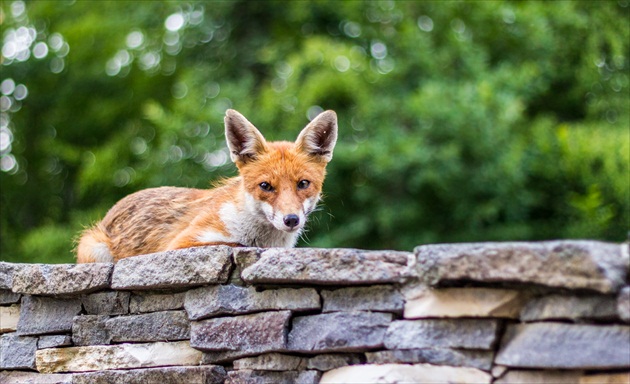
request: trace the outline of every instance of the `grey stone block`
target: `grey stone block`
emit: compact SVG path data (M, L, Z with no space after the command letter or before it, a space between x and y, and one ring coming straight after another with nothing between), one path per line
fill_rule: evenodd
M72 380L73 376L72 374L42 374L37 372L15 371L0 371L0 383L7 384L74 384Z
M278 372L270 371L248 370L236 370L228 373L228 378L225 383L228 384L318 384L321 376L321 373L317 371L292 371Z
M20 318L17 327L17 333L20 335L36 335L58 333L69 333L72 328L73 318L81 312L81 303L79 298L67 299L57 299L48 297L24 296L22 299Z
M293 326L288 339L288 350L307 353L346 352L359 352L382 347L386 330L392 319L392 315L384 313L358 312L339 312L299 317L293 319Z
M83 315L74 317L72 328L72 338L73 344L77 346L100 345L106 345L111 343L112 339L106 326L106 322L110 317L106 315Z
M239 370L247 369L254 370L277 371L283 371L300 370L304 368L306 364L305 359L301 357L277 353L269 353L252 357L247 357L236 360L233 363L234 369Z
M130 294L129 292L115 291L108 291L106 292L100 292L82 296L81 301L88 315L120 315L129 313L129 306Z
M262 312L257 314L209 319L191 323L191 346L200 350L217 351L239 351L253 353L263 353L283 350L286 346L287 333L291 312L286 310L276 312Z
M497 340L497 334L500 321L491 319L423 319L421 320L404 320L392 322L387 331L384 342L387 349L411 349L434 348L454 348L491 350Z
M618 296L617 301L617 313L621 320L627 323L630 323L630 286L625 286L621 291Z
M490 371L493 363L494 351L486 350L462 350L443 348L426 348L422 349L398 350L389 350L366 353L367 362L371 364L412 363L410 364L422 363L426 363L434 365L441 365L461 367L470 367L480 369L486 371Z
M91 292L109 287L110 280L113 264L109 263L87 263L85 264L24 264L15 273L13 277L13 292L33 295L46 295L50 296L69 295L76 295Z
M171 341L190 339L190 324L184 311L165 311L136 315L115 317L110 319L105 322L105 326L109 333L113 342L127 342Z
M630 367L630 326L606 325L589 325L558 323L534 323L530 324L517 324L508 326L494 363L512 367L554 369L626 369Z
M358 311L365 310L381 312L385 312L402 313L404 305L404 300L403 296L397 289L390 285L377 285L369 287L357 287L343 288L335 290L323 290L321 294L323 299L323 312L352 311Z
M38 349L53 348L67 346L72 346L72 337L69 335L48 335L46 336L40 336L38 342L37 347Z
M231 314L244 314L268 310L290 310L295 311L316 310L320 308L320 297L313 288L291 289L271 289L258 292L254 287L242 287L234 285L218 285L195 289L187 292L185 300L185 308L191 320L197 320L218 315Z
M130 299L129 308L130 313L141 313L162 311L183 309L186 292L170 293L155 293L133 292Z
M7 289L0 289L0 305L12 304L20 302L21 294L15 293Z
M309 369L314 369L320 371L327 371L341 367L350 365L361 364L362 362L362 355L350 353L332 353L330 354L323 354L317 355L308 359L306 366Z
M616 300L615 296L605 295L599 295L577 296L571 295L555 294L534 299L528 302L523 308L520 315L521 321L552 320L564 319L573 320L585 319L608 320L612 320L617 317Z
M241 267L241 278L248 283L289 283L331 285L349 285L400 282L414 274L413 266L414 262L412 253L393 251L366 251L351 249L312 249L306 248L286 249L274 248L265 250L246 248L234 250L236 263Z
M598 291L602 293L615 293L626 283L630 261L627 248L622 245L592 241L550 241L534 243L517 242L509 243L483 243L424 245L416 248L418 274L432 285L452 281L472 281L488 283L502 282L532 284L573 289L585 289Z
M14 274L22 267L27 264L20 264L5 262L0 262L0 290L11 290L13 286L13 282Z
M231 247L215 247L207 246L182 249L140 256L131 257L120 260L114 268L111 287L115 289L133 290L148 289L173 289L183 287L190 287L199 285L224 283L228 279L231 266Z
M35 356L37 349L37 337L25 337L19 336L15 333L8 333L10 334L5 334L0 337L0 369L29 369L36 370Z
M175 384L183 383L210 384L219 384L224 382L227 376L225 369L219 366L207 365L209 366L171 367L164 367L128 370L109 370L94 372L75 374L73 380L72 384L113 384L146 383Z

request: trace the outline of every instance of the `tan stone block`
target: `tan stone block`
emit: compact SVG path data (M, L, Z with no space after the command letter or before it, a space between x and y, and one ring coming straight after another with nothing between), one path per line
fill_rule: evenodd
M526 300L525 294L515 290L484 288L455 288L433 289L422 287L405 292L404 317L409 319L442 317L446 318L459 317L483 317L506 318L517 318Z
M630 372L621 372L619 373L607 373L584 376L582 376L579 381L579 384L630 384Z
M45 349L37 351L36 356L37 371L44 373L67 372L78 372L97 371L111 369L122 369L166 366L199 365L202 358L202 352L191 348L189 341L167 343L163 342L140 344L125 344L102 346L93 346Z
M20 305L15 304L8 307L0 307L0 333L4 333L16 331L19 318L20 314Z
M324 373L319 384L338 383L397 383L401 382L424 383L429 382L433 384L446 383L458 383L462 384L471 383L477 384L490 383L492 378L489 374L480 370L473 368L452 367L444 366L437 366L426 364L407 365L405 364L386 364L382 365L355 365L338 368Z

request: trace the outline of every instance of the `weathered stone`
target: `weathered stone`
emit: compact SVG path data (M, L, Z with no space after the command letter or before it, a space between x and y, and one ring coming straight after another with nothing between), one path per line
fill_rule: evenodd
M187 292L171 293L151 293L136 292L132 293L129 305L129 313L139 313L184 309L184 299Z
M113 272L111 285L113 289L155 289L187 287L210 284L224 283L228 279L231 265L231 249L227 247L217 247L207 246L181 249L141 256L130 257L120 260L116 265Z
M82 303L88 315L120 315L129 313L130 292L114 291L108 291L106 292L102 292L85 295L81 298Z
M69 333L72 328L73 318L81 312L81 303L79 298L67 299L58 299L47 297L24 296L22 300L21 313L17 328L18 335L35 335L55 333Z
M11 290L13 285L13 281L14 275L20 268L27 264L20 264L4 262L0 262L0 289L5 290Z
M201 364L205 365L208 364L222 364L231 363L236 360L241 358L255 356L259 354L259 352L253 352L245 350L235 350L233 351L207 351L203 353Z
M0 334L3 333L12 332L16 331L20 315L20 305L15 304L8 307L0 307Z
M392 322L387 331L384 342L387 349L411 349L434 348L455 348L488 350L492 348L497 338L499 324L498 320L486 319L424 319L422 320L404 320Z
M305 248L287 249L273 248L264 250L256 249L235 249L235 259L241 270L241 278L248 283L292 283L330 285L373 284L393 282L400 282L414 273L413 267L414 263L413 255L405 252L391 251L366 251L350 249L311 249Z
M287 288L281 289L270 289L259 292L253 287L242 287L234 285L216 285L188 291L185 298L185 308L191 320L197 320L218 315L231 314L244 314L268 310L290 310L295 311L316 310L320 308L320 301L319 296L313 288L291 289Z
M499 378L503 376L508 369L508 367L501 365L493 365L491 371L491 375L495 378Z
M41 374L36 372L14 371L0 371L0 383L7 384L73 384L73 374Z
M0 305L19 303L21 296L21 294L15 293L7 289L0 289Z
M625 323L630 323L630 286L625 286L621 291L618 296L617 301L617 309L618 315L622 321L627 322Z
M497 384L521 384L525 383L530 384L546 384L550 383L557 384L579 384L580 378L583 372L577 371L536 371L514 370L510 370L493 383Z
M233 362L234 369L241 370L245 369L254 370L277 371L290 371L303 369L305 365L305 359L297 356L294 356L277 353L268 353L259 356L242 358Z
M37 345L37 349L53 348L65 346L72 346L72 337L69 335L47 335L45 336L40 336Z
M392 286L388 285L378 285L369 287L357 287L343 288L335 290L326 290L322 291L323 303L323 312L352 311L369 310L369 311L401 313L404 305L404 300L402 294Z
M109 370L94 372L75 374L72 384L112 384L145 383L176 384L182 383L209 384L215 384L223 383L227 376L224 367L208 365L210 366L168 367L149 368L128 370Z
M106 326L106 322L110 317L106 315L83 315L74 317L72 328L72 338L73 344L77 346L98 345L103 345L110 344L112 339Z
M110 319L105 322L105 326L109 333L113 342L125 342L129 341L140 342L174 340L182 340L190 338L190 324L184 311L165 311L136 315L115 317Z
M626 384L630 383L630 372L620 372L616 373L606 373L587 375L580 377L579 384Z
M354 383L360 384L367 383L430 383L435 384L442 383L477 384L490 383L492 378L489 374L475 368L461 367L435 366L427 364L405 365L407 364L386 364L382 365L356 365L338 368L324 373L319 383L322 384L345 383L349 384Z
M348 353L332 353L330 354L321 354L307 359L307 363L306 367L309 369L314 369L320 371L328 371L337 368L349 365L353 365L362 363L361 355Z
M92 292L101 289L109 287L110 278L113 266L111 263L88 263L84 264L25 264L14 273L12 292L34 295L46 295L50 296L65 295L74 295Z
M280 311L278 312L265 312L249 315L209 319L191 323L191 344L194 348L205 350L223 351L228 350L237 350L262 353L283 350L286 346L287 332L291 311Z
M33 337L25 337L19 336L15 333L11 333L0 336L0 369L35 369L35 355L37 348L37 338Z
M392 314L382 313L358 312L338 312L299 317L293 319L293 327L288 338L288 350L307 353L320 352L359 352L382 347L386 330L392 319Z
M36 362L38 371L43 373L66 372L79 372L96 371L112 369L123 369L168 366L188 365L192 366L199 365L202 356L201 352L190 347L189 341L167 342L161 342L142 344L125 344L101 346L90 346L43 349L36 352Z
M573 320L584 319L611 320L617 318L617 302L615 296L603 295L578 296L555 294L534 299L528 302L523 308L520 317L522 321L550 320L565 319Z
M433 289L420 285L412 289L405 290L405 296L404 317L408 319L427 318L485 317L500 318L518 318L521 309L526 299L526 294L515 290L480 288L447 288Z
M371 364L412 363L426 363L434 365L440 365L470 367L488 371L492 368L494 352L489 350L462 350L442 348L425 348L423 349L397 350L389 350L366 353L367 362Z
M531 368L567 369L605 369L626 368L630 367L630 351L629 347L630 333L630 326L609 326L556 323L533 323L531 324L517 324L508 326L502 341L501 347L495 359L495 363L512 367Z
M474 281L487 283L504 282L532 284L573 289L587 289L607 293L617 292L625 283L629 266L628 248L621 245L591 241L550 241L534 243L484 243L425 245L416 248L418 275L423 277L432 285L452 281Z
M281 372L249 370L236 370L228 373L228 378L225 383L228 384L317 384L321 375L318 371L287 371Z

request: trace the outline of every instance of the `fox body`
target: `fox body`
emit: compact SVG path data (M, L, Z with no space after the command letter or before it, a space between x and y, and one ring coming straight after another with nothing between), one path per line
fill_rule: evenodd
M173 187L164 187L142 190L124 198L112 207L100 223L82 233L77 248L77 262L115 262L123 258L137 255L202 245L217 245L271 247L293 247L302 232L308 216L315 208L320 198L327 163L332 159L332 154L337 138L337 119L334 111L325 111L310 122L301 132L295 142L267 142L259 131L246 118L236 111L228 110L225 117L225 134L231 158L239 170L239 176L224 181L215 188L205 190Z

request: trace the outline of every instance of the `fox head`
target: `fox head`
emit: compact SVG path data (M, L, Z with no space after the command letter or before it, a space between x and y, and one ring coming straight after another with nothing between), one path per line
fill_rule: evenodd
M262 214L271 225L280 231L299 234L304 227L308 216L315 208L320 198L327 163L332 159L333 150L337 140L337 117L335 112L331 110L323 112L310 122L300 133L295 142L267 142L259 130L236 110L227 110L225 118L225 134L231 158L239 170L244 188L246 209L256 215Z

